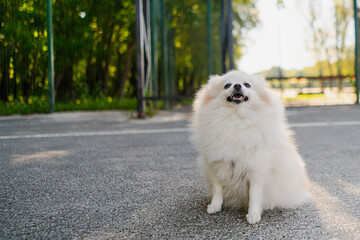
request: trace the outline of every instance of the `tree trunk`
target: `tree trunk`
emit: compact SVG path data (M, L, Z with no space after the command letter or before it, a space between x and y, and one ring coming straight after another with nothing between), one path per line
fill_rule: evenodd
M183 79L183 85L184 83L183 92L181 92L185 95L187 94L188 90L187 75L187 68L184 68Z
M38 51L35 51L34 55L32 56L34 56L33 67L31 71L31 73L29 79L30 79L29 84L29 88L30 90L34 90L35 88L35 84L36 72L38 65L39 56Z
M68 101L73 99L73 67L71 63L70 62L61 72L57 83L56 94L57 100L61 102L62 101Z
M95 78L95 74L94 72L95 68L94 64L91 63L91 60L93 56L92 52L90 52L88 58L87 57L86 74L86 80L89 90L89 94L92 95L95 93L95 83L96 79Z
M135 39L132 40L132 41L128 43L127 48L127 52L125 60L125 66L120 78L117 80L121 83L120 84L117 94L119 97L123 97L124 95L125 87L127 79L128 79L129 73L131 69L131 65L132 61L133 53L135 49L136 43ZM119 62L118 69L120 69L120 64ZM119 58L120 60L120 57Z
M194 87L195 81L195 71L194 69L191 73L190 78L190 83L189 81L190 88L188 93L186 94L189 95L193 95L194 93L195 85Z
M5 47L4 54L3 59L4 59L2 71L2 78L0 83L0 87L1 91L0 99L5 102L8 101L8 93L9 95L8 87L9 79L10 57L8 53L8 51Z
M103 29L102 37L100 42L98 43L97 47L99 50L96 55L96 81L100 86L102 90L102 92L105 96L107 93L107 84L106 77L110 60L111 54L109 47L111 47L111 41L112 33L114 26L110 27L111 33L107 34L109 30L104 28ZM104 46L108 47L108 49L106 49L106 51Z
M103 89L104 95L107 95L108 91L108 84L109 70L109 66L111 58L112 48L112 40L113 32L115 24L111 24L107 40L107 48L105 60L105 65L103 71Z
M26 66L21 69L22 91L22 95L24 98L24 100L27 100L29 98L30 94L30 80L28 70L30 68L29 64L30 65L28 58L28 56L22 55L22 62L20 62Z
M57 98L58 97L59 89L61 83L64 75L65 74L65 70L63 68L61 71L57 71L55 74L55 78L54 79L55 83L54 92L54 98ZM60 94L61 96L61 93Z
M13 60L14 72L12 84L13 84L12 89L14 98L12 99L17 99L17 81L16 83L17 76L18 66L17 59L17 55L14 50L13 55Z

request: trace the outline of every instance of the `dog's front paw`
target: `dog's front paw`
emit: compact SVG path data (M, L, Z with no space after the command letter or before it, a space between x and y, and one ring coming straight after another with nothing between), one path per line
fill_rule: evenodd
M221 204L212 204L208 205L207 209L207 213L212 214L214 214L221 211Z
M250 224L254 224L258 223L261 219L261 214L259 213L248 213L246 216L247 222Z

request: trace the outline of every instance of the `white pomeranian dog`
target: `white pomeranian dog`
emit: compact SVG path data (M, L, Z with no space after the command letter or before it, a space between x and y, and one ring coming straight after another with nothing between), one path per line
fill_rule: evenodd
M261 219L262 211L276 207L287 208L292 208L309 201L310 195L307 189L308 181L304 163L298 152L287 123L284 112L284 108L280 99L267 89L265 79L259 76L252 76L240 71L231 71L222 76L212 76L207 84L202 87L197 94L193 106L193 117L191 126L192 142L200 154L199 161L205 177L212 199L207 208L209 214L220 212L223 206L234 207L245 207L249 209L246 218L249 224L258 223Z

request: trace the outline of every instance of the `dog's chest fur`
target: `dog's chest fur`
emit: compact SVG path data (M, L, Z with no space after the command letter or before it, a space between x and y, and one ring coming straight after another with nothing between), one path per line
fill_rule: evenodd
M210 168L211 166L213 172L223 187L223 193L225 201L225 206L236 207L240 207L247 206L248 201L249 178L250 172L246 169L238 162L230 162L218 161L210 163Z
M235 160L230 162L220 161L213 162L212 161L211 166L213 170L217 176L221 181L232 182L247 181L248 179L248 172L241 162Z
M202 129L202 137L201 141L208 155L209 161L216 161L220 160L231 164L229 166L234 166L234 169L241 168L246 168L246 165L252 161L261 150L267 146L266 142L267 138L264 134L265 130L261 127L259 127L264 125L257 123L257 120L252 119L240 118L235 114L224 114L224 116L217 116L216 120L209 118L205 120L206 122L207 129Z

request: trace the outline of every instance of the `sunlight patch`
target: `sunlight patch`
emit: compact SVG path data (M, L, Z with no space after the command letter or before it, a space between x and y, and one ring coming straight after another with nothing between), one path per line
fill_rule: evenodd
M341 186L343 186L344 191L348 194L351 195L358 195L356 196L360 197L360 188L350 183L340 179L338 181Z
M313 194L313 201L318 211L321 220L325 228L330 232L337 234L345 239L358 239L357 230L360 226L360 220L346 212L346 210L351 210L340 198L332 194L323 187L316 183L312 182L312 186L311 191Z
M63 157L67 155L69 155L69 151L44 151L46 152L41 152L33 154L19 155L14 155L12 161L14 163L22 163L37 162L47 160L49 160L53 158L58 158Z

